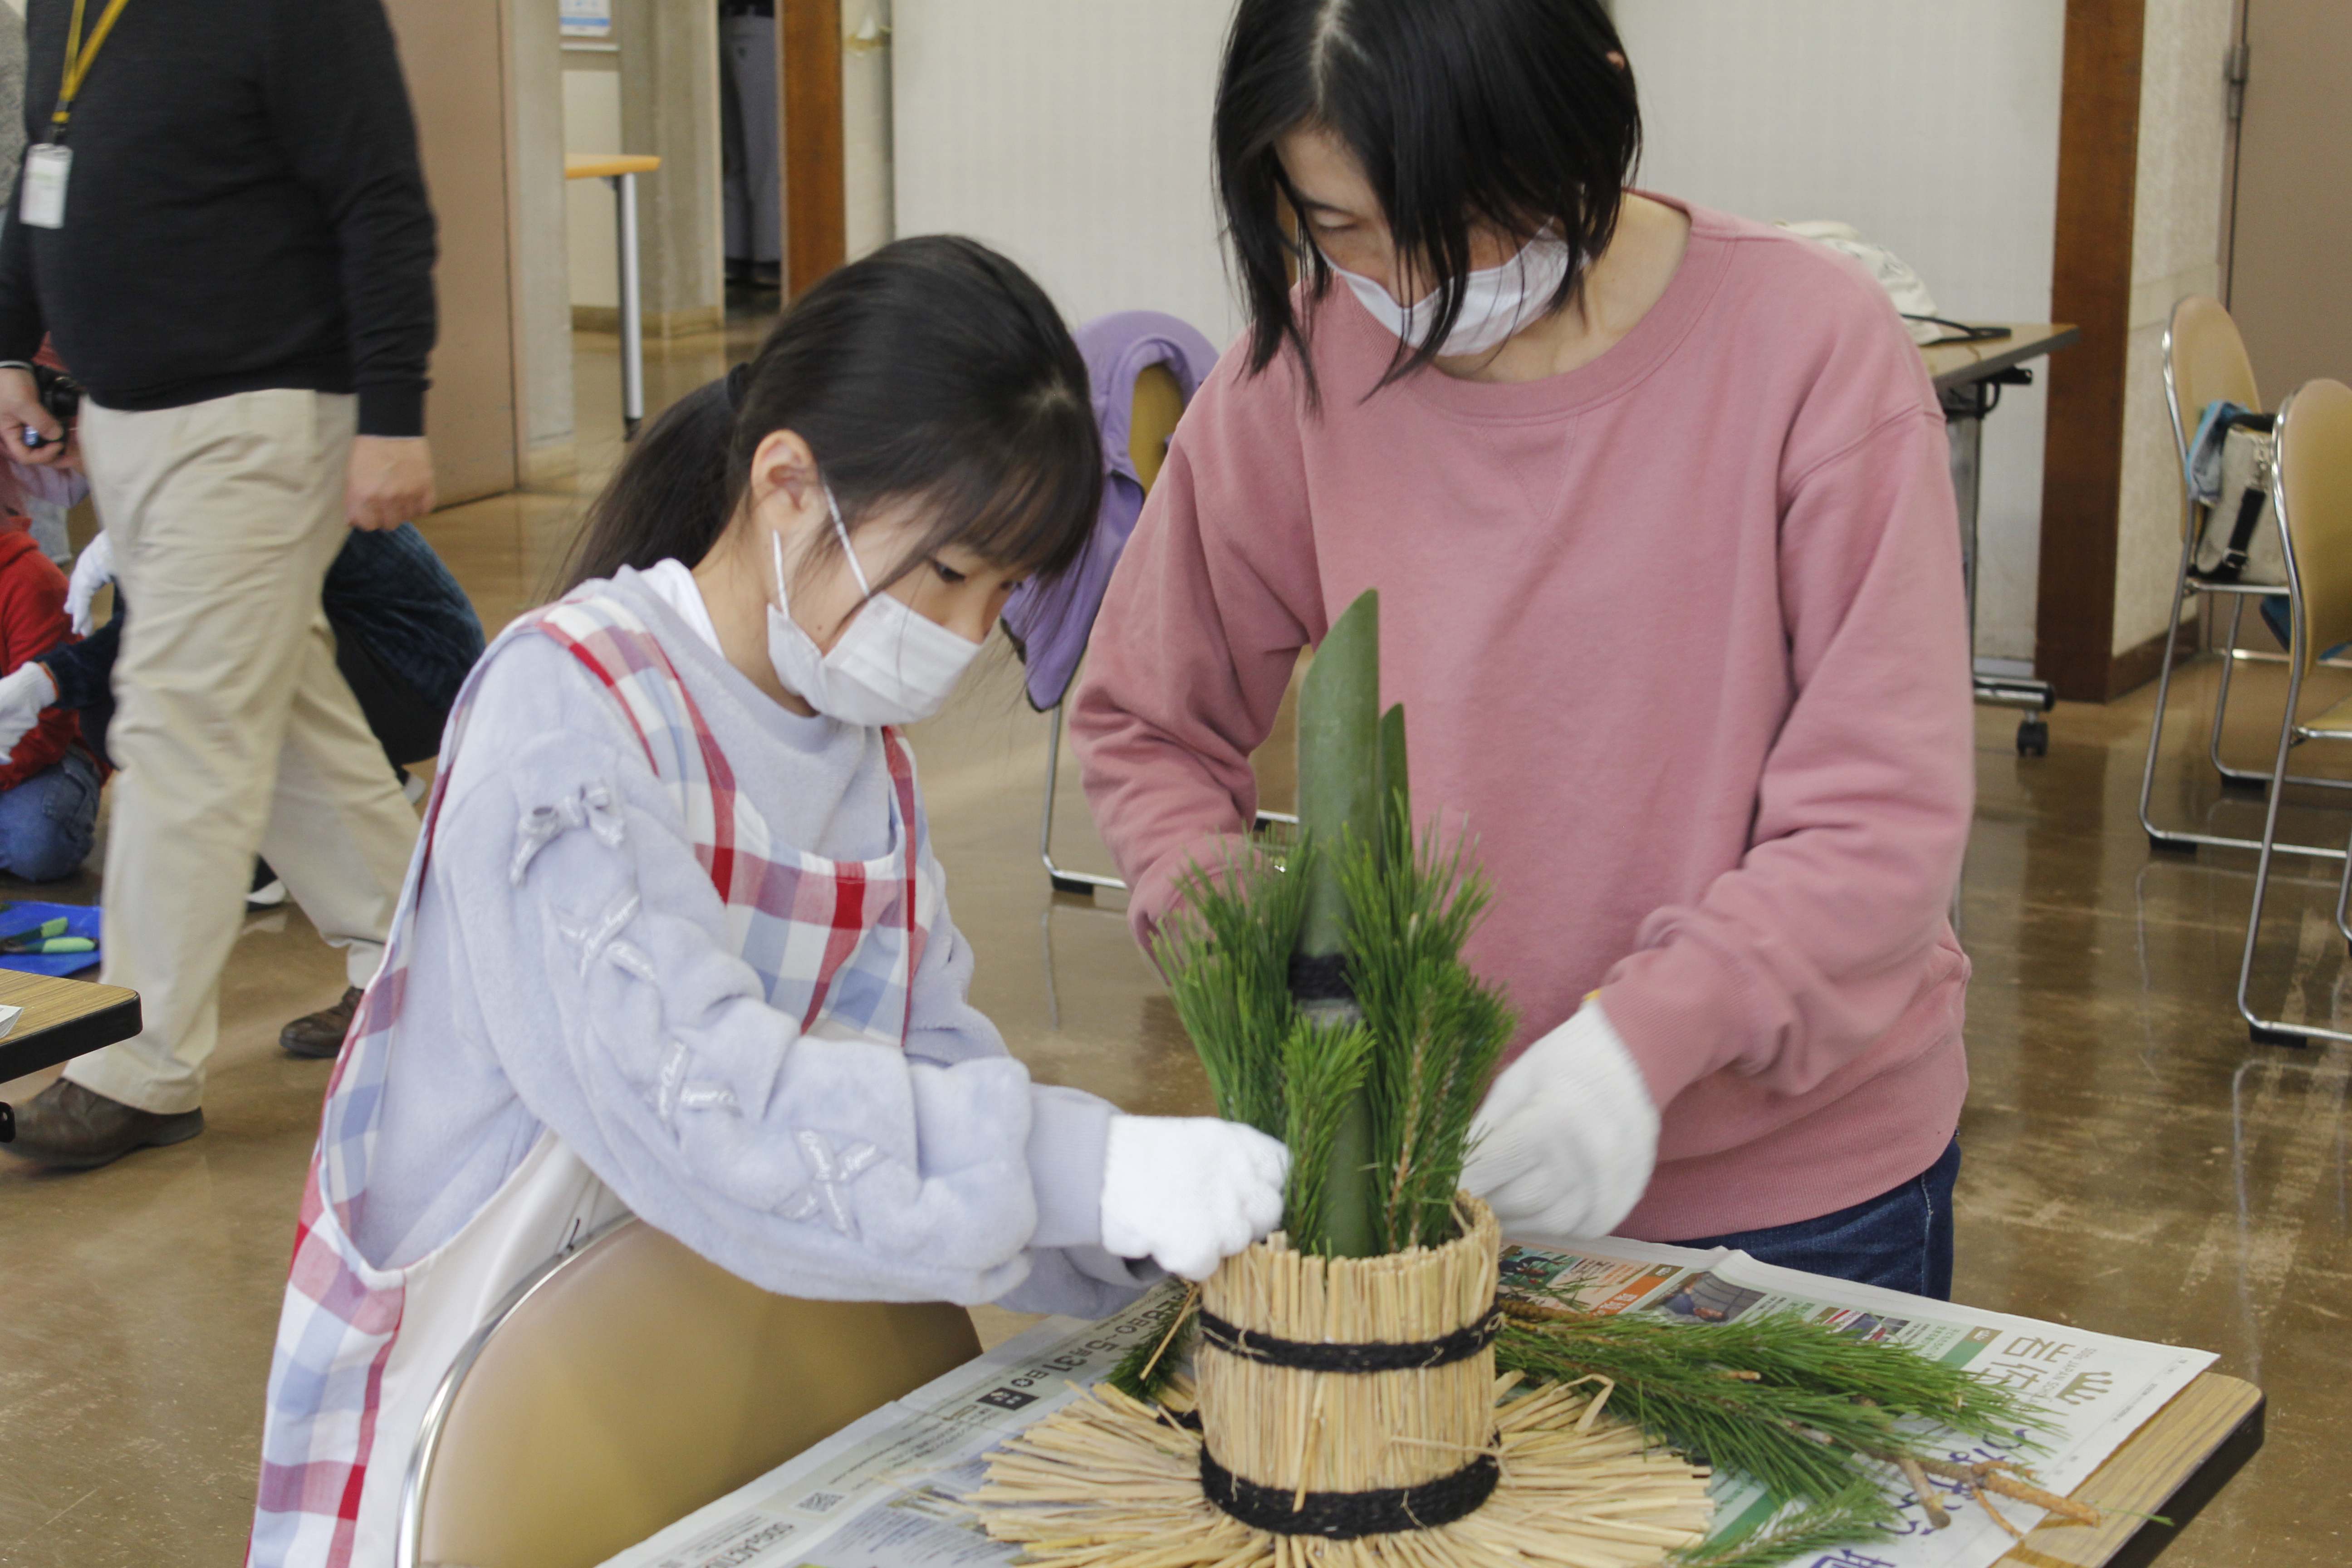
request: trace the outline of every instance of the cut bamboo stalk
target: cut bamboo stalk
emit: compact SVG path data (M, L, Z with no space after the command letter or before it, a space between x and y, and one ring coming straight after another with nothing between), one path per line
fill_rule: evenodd
M1298 725L1298 814L1302 833L1313 847L1298 952L1310 967L1335 965L1345 949L1348 921L1341 870L1350 839L1376 833L1383 810L1378 591L1367 589L1329 628L1301 686ZM1322 1246L1331 1257L1367 1258L1380 1251L1372 1109L1368 1088L1353 1096L1339 1121L1326 1170ZM1360 1023L1361 1015L1352 1001L1301 997L1301 1012L1320 1029L1342 1028Z

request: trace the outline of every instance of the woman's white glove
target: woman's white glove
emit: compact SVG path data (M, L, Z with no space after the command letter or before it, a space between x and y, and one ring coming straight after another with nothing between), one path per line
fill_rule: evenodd
M41 712L57 700L57 688L46 667L37 661L28 661L5 678L0 678L0 758L11 753L28 731L38 721Z
M1212 1118L1161 1118L1114 1114L1108 1125L1101 1199L1102 1246L1112 1254L1128 1258L1150 1258L1171 1273L1195 1280L1205 1279L1223 1258L1244 1249L1273 1230L1281 1220L1289 1152L1281 1142L1249 1127Z
M1489 1202L1507 1238L1541 1244L1606 1236L1627 1216L1646 1189L1655 1160L1659 1119L1644 1078L1597 1000L1535 1043L1496 1079L1473 1123L1475 1148L1462 1176L1465 1187Z
M115 576L114 558L109 532L101 531L79 553L69 578L66 605L74 632L87 637L93 629L90 609L97 590Z

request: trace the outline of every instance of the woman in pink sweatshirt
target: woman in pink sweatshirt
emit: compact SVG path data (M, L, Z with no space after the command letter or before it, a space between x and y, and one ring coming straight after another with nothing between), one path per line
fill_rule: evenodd
M1381 590L1384 699L1408 707L1414 800L1473 837L1496 899L1470 957L1518 1007L1521 1051L1492 1089L1469 1181L1526 1239L1603 1235L1742 1247L1766 1259L1934 1296L1948 1293L1967 964L1946 919L1971 816L1972 724L1957 527L1941 415L1918 354L1877 285L1841 257L1779 231L1628 189L1640 127L1630 69L1595 0L1243 0L1228 47L1214 119L1218 178L1251 325L1192 404L1104 605L1073 718L1094 813L1131 884L1139 937L1169 912L1180 874L1253 820L1252 751L1268 735L1296 658L1363 589Z

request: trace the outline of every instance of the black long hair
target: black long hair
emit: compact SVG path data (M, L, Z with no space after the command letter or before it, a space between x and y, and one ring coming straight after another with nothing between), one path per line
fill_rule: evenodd
M1214 110L1213 133L1219 200L1251 322L1249 368L1261 373L1287 342L1307 364L1306 344L1290 293L1290 265L1297 266L1310 298L1320 300L1333 279L1321 253L1286 230L1282 207L1295 199L1277 156L1278 141L1295 130L1328 131L1356 155L1379 199L1396 249L1436 292L1436 317L1419 348L1402 343L1381 385L1427 363L1459 317L1473 226L1491 224L1524 242L1546 227L1570 248L1572 264L1548 308L1558 310L1579 293L1586 267L1607 247L1641 142L1638 100L1616 32L1598 0L1242 0L1228 37Z
M673 557L693 566L709 551L743 501L756 449L772 431L790 428L808 444L850 530L877 503L917 499L935 514L929 531L872 585L877 593L950 542L999 565L1052 578L1075 561L1098 510L1103 468L1084 361L1060 317L1040 288L1014 264L969 238L923 236L897 241L826 276L787 310L751 362L675 404L645 431L595 502L562 574L562 588ZM837 545L828 531L803 565Z

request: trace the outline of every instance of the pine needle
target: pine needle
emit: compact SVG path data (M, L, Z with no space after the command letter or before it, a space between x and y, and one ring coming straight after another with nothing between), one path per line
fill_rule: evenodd
M1807 1502L1782 1512L1754 1531L1679 1552L1670 1560L1677 1568L1767 1568L1852 1545L1880 1542L1892 1538L1891 1512L1877 1488L1864 1480L1830 1500Z
M1386 841L1349 845L1340 870L1349 914L1349 975L1373 1043L1370 1066L1379 1210L1388 1249L1440 1245L1454 1234L1453 1203L1468 1150L1471 1121L1516 1020L1499 991L1480 982L1461 961L1460 952L1492 896L1483 879L1466 867L1465 844L1441 845L1434 828L1418 844L1401 808L1385 815L1381 829Z
M1828 1504L1864 1483L1884 1495L1900 1479L1881 1465L1899 1454L1931 1460L1937 1455L1905 1421L1924 1421L1969 1442L2030 1449L2053 1426L2013 1394L1893 1342L1856 1342L1832 1326L1782 1314L1717 1324L1685 1324L1642 1317L1562 1316L1553 1310L1538 1321L1514 1317L1497 1340L1497 1366L1550 1383L1599 1373L1617 1385L1611 1407L1670 1447L1747 1477L1778 1497Z

